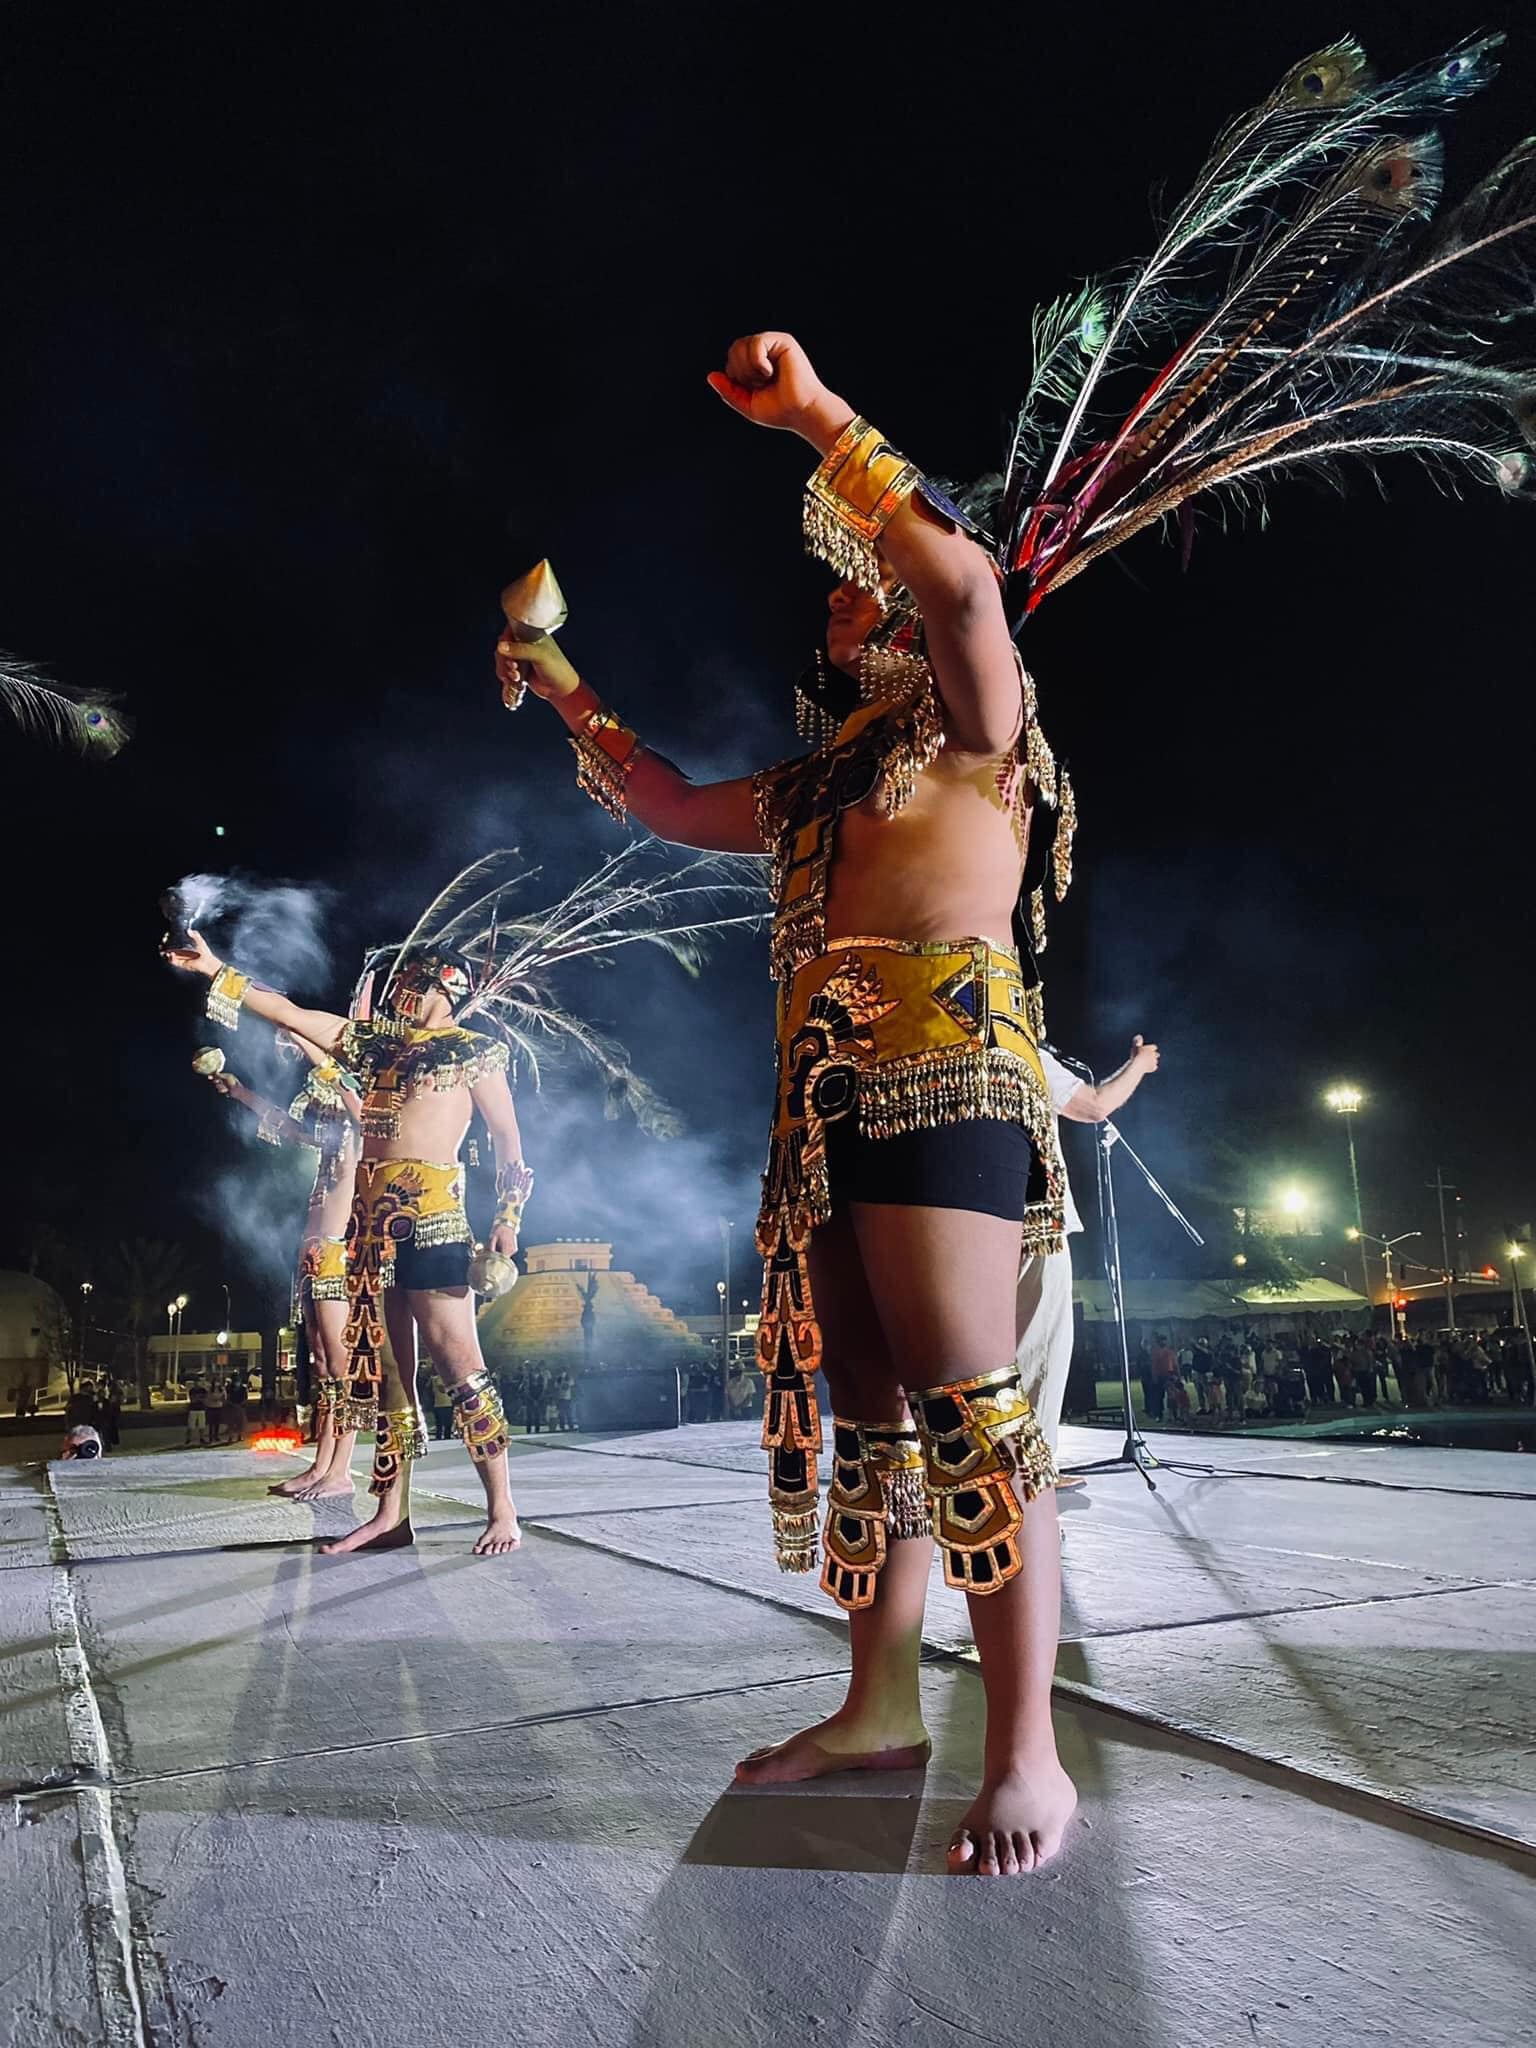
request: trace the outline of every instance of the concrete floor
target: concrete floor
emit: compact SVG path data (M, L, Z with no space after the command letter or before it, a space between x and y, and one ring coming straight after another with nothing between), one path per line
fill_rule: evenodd
M0 1841L0 2040L11 2044L516 2048L1038 2044L1055 2048L1205 2048L1205 2044L1494 2044L1528 2039L1536 1991L1536 1486L1510 1455L1167 1437L1161 1448L1220 1472L1163 1469L1155 1496L1123 1471L1068 1497L1058 1731L1084 1805L1062 1861L1041 1878L983 1885L942 1876L942 1845L975 1786L981 1703L960 1600L935 1583L924 1688L937 1755L927 1774L746 1795L728 1790L733 1759L836 1705L845 1659L842 1622L810 1585L773 1570L755 1432L734 1424L645 1437L517 1441L512 1475L529 1534L518 1557L480 1564L467 1556L477 1484L456 1446L435 1447L417 1476L417 1549L376 1558L322 1559L310 1539L350 1526L350 1510L274 1503L262 1483L293 1463L242 1451L133 1451L96 1466L0 1466L0 1779L9 1789ZM1065 1459L1104 1456L1113 1439L1067 1430Z

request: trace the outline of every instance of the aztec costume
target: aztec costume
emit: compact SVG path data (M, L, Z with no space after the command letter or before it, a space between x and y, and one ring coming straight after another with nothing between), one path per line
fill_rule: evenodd
M1145 527L1172 519L1189 554L1196 497L1217 489L1253 505L1270 476L1298 466L1331 473L1342 457L1410 452L1444 475L1467 473L1514 496L1536 484L1536 364L1500 355L1515 318L1536 308L1536 139L1519 144L1460 204L1426 227L1441 192L1439 139L1412 130L1491 81L1497 36L1468 40L1439 61L1378 84L1348 38L1295 66L1265 100L1226 128L1148 262L1036 312L1030 382L1000 472L954 503L863 420L854 419L815 471L806 492L806 541L842 578L881 592L880 535L914 494L991 553L1015 631L1050 591ZM759 1341L780 1565L806 1571L815 1563L820 1431L813 1380L821 1349L804 1257L810 1234L867 1169L870 1199L956 1203L946 1189L979 1181L992 1192L962 1205L1022 1214L1025 1254L1059 1251L1064 1220L1034 960L1042 946L1046 883L1066 889L1076 805L1039 732L1028 677L1017 758L999 764L1000 789L1032 813L1014 952L968 937L930 946L825 932L825 903L840 814L867 799L898 812L944 743L941 715L915 612L899 592L860 675L865 705L848 716L819 689L805 690L814 753L756 777L759 825L775 871L774 973L779 984L778 1087L760 1230L766 1273ZM1013 1362L993 1374L909 1393L912 1431L837 1421L824 1584L847 1607L868 1604L890 1536L917 1533L927 1507L951 1583L986 1593L1018 1572L1019 1500L1050 1481L1052 1459ZM580 784L617 817L639 740L602 705L574 735ZM1010 1130L1033 1151L1025 1201L1004 1208L998 1143ZM1148 334L1184 335L1160 367L1137 359ZM1040 834L1042 805L1057 812L1050 846Z
M312 1066L286 1112L269 1103L258 1112L257 1137L272 1146L294 1145L314 1154L314 1174L291 1289L290 1320L300 1323L307 1307L319 1301L344 1301L347 1297L347 1238L319 1230L330 1197L354 1173L357 1157L357 1131L341 1092L352 1081L332 1059ZM346 1385L339 1377L320 1376L313 1389L318 1423L346 1430L359 1426L347 1414ZM219 1048L205 1047L193 1058L194 1071L209 1079L225 1072L225 1056ZM227 1029L238 1027L238 1004L231 1010L226 987L216 1002L210 998L207 1013Z

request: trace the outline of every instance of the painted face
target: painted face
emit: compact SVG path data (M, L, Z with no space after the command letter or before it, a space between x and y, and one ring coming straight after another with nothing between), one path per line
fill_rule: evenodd
M411 954L398 968L390 987L390 1001L395 1014L406 1022L418 1022L435 995L445 997L451 1012L456 1012L470 995L469 975L458 963L429 954Z

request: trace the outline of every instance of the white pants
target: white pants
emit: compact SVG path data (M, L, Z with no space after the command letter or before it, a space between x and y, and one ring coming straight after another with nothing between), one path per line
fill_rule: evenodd
M208 1439L207 1416L206 1410L198 1409L189 1409L187 1418L188 1426L187 1442L192 1443L206 1443Z
M1038 1415L1047 1441L1054 1454L1073 1349L1073 1288L1070 1247L1058 1252L1025 1260L1017 1285L1016 1359L1021 1375L1021 1389Z

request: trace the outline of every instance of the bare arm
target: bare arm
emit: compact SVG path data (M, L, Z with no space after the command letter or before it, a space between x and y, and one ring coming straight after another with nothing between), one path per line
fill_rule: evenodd
M709 850L758 854L764 850L756 824L750 776L698 785L642 743L634 756L625 787L628 810L649 830L669 841ZM573 733L579 734L602 701L589 684L580 678L553 637L546 635L534 641L499 641L495 665L505 693L525 680L534 693L548 700Z
M959 750L996 755L1017 737L1022 717L1019 674L997 578L984 550L916 494L891 519L880 539L880 552L920 606L951 743ZM823 457L856 416L853 407L821 383L801 346L788 334L767 332L737 340L729 351L725 371L711 374L709 384L731 408L756 423L796 433Z
M251 984L244 994L242 1007L301 1038L309 1040L326 1055L336 1051L348 1019L331 1013L303 1009L283 995ZM200 975L212 982L226 965L213 954L199 933L191 934L195 944L189 949L164 948L162 957L182 971Z
M498 1072L488 1076L472 1088L472 1101L484 1119L491 1142L498 1173L522 1161L522 1142L513 1097L505 1073ZM492 1231L489 1241L490 1250L510 1255L517 1249L518 1231L499 1223Z
M236 1077L225 1071L211 1077L212 1084L220 1095L238 1102L261 1120L274 1139L282 1143L313 1145L314 1140L302 1125L277 1106L254 1092Z
M1101 1123L1111 1117L1136 1091L1145 1077L1159 1068L1160 1056L1158 1045L1146 1043L1139 1034L1133 1040L1133 1055L1118 1071L1097 1084L1082 1084L1062 1108L1061 1114L1070 1120L1088 1123Z

